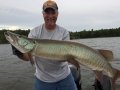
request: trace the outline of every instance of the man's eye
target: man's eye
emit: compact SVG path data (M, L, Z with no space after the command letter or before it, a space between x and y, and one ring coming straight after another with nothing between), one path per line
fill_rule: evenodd
M56 12L52 12L51 14L56 14Z
M49 12L44 12L47 14L49 14Z

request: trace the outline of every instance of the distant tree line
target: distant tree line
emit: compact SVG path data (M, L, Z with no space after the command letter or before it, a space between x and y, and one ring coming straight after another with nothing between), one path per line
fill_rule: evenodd
M80 39L87 38L92 38L105 37L120 37L120 27L118 28L116 28L112 29L114 28L110 29L106 29L96 30L90 29L92 30L86 30L88 31L85 30L77 32L78 31L74 32L70 32L70 39L78 39L82 38Z
M106 29L96 30L90 29L92 30L87 30L72 32L70 30L70 39L76 39L91 38L106 37L120 37L120 27L118 28ZM26 30L20 30L22 29L15 30L11 30L4 29L0 30L0 44L4 44L8 43L8 42L5 37L4 34L4 32L8 31L12 31L11 32L26 36L28 36L28 34L30 31L30 29Z

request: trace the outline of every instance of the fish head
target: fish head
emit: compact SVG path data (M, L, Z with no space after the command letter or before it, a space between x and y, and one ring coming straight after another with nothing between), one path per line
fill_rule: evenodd
M4 33L5 36L8 41L16 48L21 52L24 53L28 53L29 52L34 48L35 44L34 40L24 36L17 34L16 34L8 31Z

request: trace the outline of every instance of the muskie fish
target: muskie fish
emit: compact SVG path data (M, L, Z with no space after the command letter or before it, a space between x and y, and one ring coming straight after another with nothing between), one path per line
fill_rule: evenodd
M71 62L76 63L74 64L79 63L88 67L92 69L94 72L99 81L102 83L102 71L106 72L107 74L111 79L111 83L113 87L114 90L116 90L115 81L116 83L117 78L120 78L120 71L116 69L115 69L110 65L108 61L111 61L113 59L113 55L112 51L106 50L95 50L90 47L87 46L82 44L68 41L50 40L38 39L40 40L28 38L24 36L12 33L8 31L4 33L7 40L15 47L20 51L23 53L28 53L29 57L30 55L36 56L42 58L50 59L55 60L61 61L64 60L70 60L71 58ZM33 61L31 56L30 59L30 60L33 65Z

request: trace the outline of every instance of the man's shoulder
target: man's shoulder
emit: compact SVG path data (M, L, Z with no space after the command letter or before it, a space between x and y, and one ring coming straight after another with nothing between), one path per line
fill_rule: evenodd
M68 32L66 29L58 25L57 25L60 31Z
M59 28L65 30L67 30L61 26L57 25L58 27Z
M41 25L34 27L36 28L31 29L30 33L36 33L36 34L41 32L43 25L42 23Z
M41 30L43 25L42 23L41 25L37 26L32 29L34 31Z
M37 37L35 36L40 36L38 35L42 33L41 32L43 24L42 24L38 26L37 26L31 30L30 31L29 35L28 36L28 37L35 38Z

